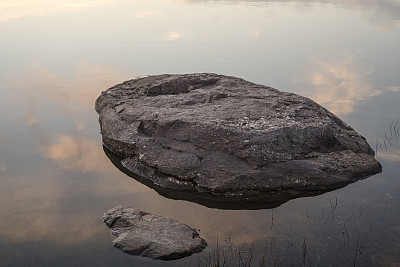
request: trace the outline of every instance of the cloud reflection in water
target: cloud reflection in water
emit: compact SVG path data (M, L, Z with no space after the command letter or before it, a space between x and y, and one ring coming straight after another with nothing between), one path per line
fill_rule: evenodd
M309 66L305 66L297 78L294 79L294 82L302 85L306 88L310 88L311 91L306 91L305 94L332 112L339 115L347 115L353 112L355 105L367 99L380 94L384 92L375 89L368 83L368 76L373 70L359 62L353 54L345 53L337 56L335 59L329 59L323 60L317 59L312 62Z
M100 213L90 207L90 197L135 193L149 191L143 186L129 187L131 180L115 180L115 173L112 166L104 156L98 138L90 137L91 132L98 129L93 105L95 97L103 90L121 80L121 72L113 72L107 66L91 64L77 64L69 81L65 80L61 74L37 62L26 67L15 70L9 69L5 75L6 100L2 106L12 117L7 116L4 125L8 122L8 128L4 128L5 132L0 132L0 166L1 180L0 208L2 216L0 223L0 239L10 242L54 242L63 247L89 241L105 232L102 224L98 219ZM86 123L93 124L86 129ZM13 135L7 133L14 130Z
M384 0L380 1L370 0L363 1L353 0L168 0L172 2L183 3L200 3L204 2L219 3L223 3L227 4L232 3L264 4L291 4L295 7L304 9L316 4L327 4L342 8L355 9L365 11L364 17L370 24L372 26L380 28L400 28L400 6L398 1L394 0Z
M72 264L75 256L87 257L90 262L97 256L101 259L113 257L107 254L98 255L98 248L110 247L108 231L100 220L102 213L116 204L125 204L177 219L198 228L210 244L219 236L221 241L233 227L233 242L239 244L256 240L263 242L275 236L292 237L307 233L307 242L314 236L316 241L321 242L321 236L328 235L334 240L330 245L342 244L341 229L330 227L318 224L322 209L326 213L330 207L329 198L325 195L291 201L273 210L274 227L270 227L272 210L216 210L193 203L168 199L119 172L104 155L99 138L97 116L93 109L93 102L102 90L134 76L115 67L153 72L194 70L211 68L218 72L234 72L253 77L254 66L246 70L241 63L248 62L242 50L225 50L238 39L230 39L239 33L241 39L245 35L254 41L249 48L254 51L270 46L263 42L268 37L279 41L277 48L281 48L281 36L262 28L268 23L264 21L240 25L236 24L238 16L230 14L233 18L220 13L221 21L228 21L226 29L208 16L196 13L209 22L186 19L187 25L180 25L181 18L176 5L166 6L161 12L152 10L147 1L132 1L130 5L138 8L121 11L130 1L106 0L95 1L77 0L6 0L0 2L0 24L8 30L3 41L7 52L2 69L1 86L4 91L0 100L2 112L0 116L0 175L1 244L14 251L21 243L30 249L14 253L37 259L43 255L31 255L38 251L32 246L45 243L49 245L48 254ZM364 66L356 56L341 56L331 59L323 56L309 64L306 71L298 74L298 83L314 90L309 93L336 109L350 111L361 102L379 92L368 82L372 69ZM314 6L314 2L361 10L360 14L374 26L386 28L399 27L399 9L395 1L304 1L292 1L301 11ZM394 219L381 220L376 224L383 229L368 228L384 215L371 206L364 210L362 217L366 228L360 240L362 245L376 244L380 252L391 250L391 257L381 258L383 266L398 261L398 244L390 247L384 245L398 243L380 239L398 238L399 226L384 227L397 219L398 213L383 214ZM334 192L339 198L340 215L349 217L354 210L357 215L361 205L386 205L379 195L383 189L380 183L387 182L390 177L383 179L372 179ZM226 68L212 62L208 65L200 60L193 61L192 56L204 52L186 37L196 41L201 32L196 30L197 21L200 29L207 29L205 36L214 42L209 45L205 42L201 44L207 51L210 46L215 53L208 56L214 58L234 52L236 69ZM77 43L91 48L87 53L64 53L71 47L62 45L73 37L78 25L72 22L76 17L96 22L93 28L85 28ZM110 28L108 20L104 19L109 7L116 8L113 15L127 22L117 36L122 37L121 42L103 43L120 25ZM67 27L59 36L46 35L47 28L35 22L32 16L46 16L42 21L52 20ZM274 72L267 68L276 61L266 62L275 51L260 57L262 64L255 66L266 71L255 77L261 79ZM175 68L174 54L170 54L175 44L179 44L182 53L182 68ZM331 88L343 84L354 87L353 92L330 92ZM87 241L95 252L85 255L77 245ZM391 154L380 153L388 161L396 161L397 149ZM166 55L167 65L159 67L158 55ZM48 42L54 45L53 54L46 51ZM258 3L285 3L289 1L258 1ZM292 63L289 58L279 59L283 65ZM189 42L190 57L182 49ZM394 184L385 185L395 195ZM25 36L26 30L35 29L34 34ZM230 65L229 58L221 58L223 64ZM39 33L44 42L34 42ZM136 45L135 37L143 42L143 46ZM398 84L394 84L390 91L398 91ZM168 22L163 29L158 26L160 22ZM340 74L341 66L349 75ZM104 8L101 12L93 12L97 7ZM171 40L167 45L159 44L160 39L164 42ZM338 96L341 103L332 104ZM368 250L368 254L375 256L374 250ZM363 203L356 202L359 198L366 199ZM374 234L382 238L367 238ZM364 219L368 212L373 218ZM214 33L222 33L219 40ZM17 33L23 37L14 40ZM141 24L136 28L126 26ZM118 7L117 2L127 3ZM270 12L267 6L263 14ZM155 43L156 50L149 49ZM102 50L107 44L110 50ZM71 67L65 61L74 63ZM310 40L307 45L311 44L316 40ZM101 45L92 40L101 41ZM96 64L84 62L101 62Z
M82 0L37 0L33 1L29 0L2 0L0 3L0 22L21 18L27 16L33 16L55 14L64 12L73 11L80 11L99 6L107 5L115 2L119 0L98 0L94 1Z
M79 137L65 136L66 135L57 137L57 142L45 148L44 153L45 157L53 160L57 163L63 168L73 169L81 171L81 172L98 171L103 168L105 172L108 168L105 168L103 156L99 152L99 147L98 143L94 141L84 137Z

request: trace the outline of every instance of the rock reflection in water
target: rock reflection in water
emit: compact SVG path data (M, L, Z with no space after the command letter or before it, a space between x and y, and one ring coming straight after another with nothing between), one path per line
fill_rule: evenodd
M121 162L124 158L110 151L107 147L103 146L103 149L106 155L111 161L120 171L133 178L139 182L155 190L156 192L165 197L176 200L183 200L193 202L209 208L213 208L231 210L247 210L270 209L275 208L285 203L290 200L302 197L316 196L334 190L313 190L307 191L285 190L266 192L260 192L250 196L236 196L216 195L209 192L200 192L190 189L185 190L177 189L164 188L155 184L151 181L134 173L123 166Z

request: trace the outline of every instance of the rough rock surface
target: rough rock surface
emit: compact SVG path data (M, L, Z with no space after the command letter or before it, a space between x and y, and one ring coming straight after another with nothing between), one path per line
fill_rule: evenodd
M130 254L148 257L155 259L169 260L181 258L188 256L194 253L202 251L208 244L200 237L196 230L176 220L156 215L136 209L125 207L120 205L111 209L104 214L103 220L111 230L112 234L118 237L113 242L114 246Z
M130 80L115 86L102 93L96 101L96 110L99 114L99 119L104 145L113 152L123 157L121 164L130 171L151 181L161 187L173 189L192 189L202 192L209 192L216 195L235 196L250 196L254 194L279 190L326 190L338 188L381 171L381 166L374 158L374 152L363 137L337 117L310 99L295 94L282 92L269 87L252 83L239 78L206 73L179 75L159 75Z
M124 158L110 151L107 147L103 146L103 149L106 155L110 160L120 171L152 189L164 197L176 200L183 200L193 202L207 207L228 210L249 210L268 209L275 208L292 199L303 197L310 197L322 194L333 190L303 190L299 191L295 190L279 190L256 192L250 195L234 195L217 194L210 192L200 192L194 189L185 189L162 187L156 184L151 180L145 177L139 176L123 166Z

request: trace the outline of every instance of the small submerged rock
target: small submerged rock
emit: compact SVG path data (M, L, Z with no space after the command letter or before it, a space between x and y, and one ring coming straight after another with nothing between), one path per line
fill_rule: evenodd
M107 226L111 228L112 234L118 237L112 242L114 246L127 253L151 258L155 259L170 260L182 258L190 255L194 253L201 252L207 245L206 241L201 238L196 230L187 225L176 220L156 215L140 210L119 205L111 209L104 214L103 219Z
M295 94L282 92L266 86L252 83L239 78L206 73L177 75L159 75L131 80L115 86L102 93L96 101L96 110L99 114L99 118L104 146L121 157L120 163L123 167L160 187L175 190L194 190L198 192L229 197L244 197L277 191L319 191L335 189L381 171L381 165L375 160L373 151L364 138L340 119L310 99Z

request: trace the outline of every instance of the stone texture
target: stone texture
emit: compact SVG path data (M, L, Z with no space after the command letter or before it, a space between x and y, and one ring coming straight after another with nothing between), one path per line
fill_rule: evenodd
M155 190L159 194L165 197L176 200L183 200L193 202L211 208L230 210L249 210L268 209L275 208L292 199L303 197L309 197L319 195L331 191L331 190L288 190L277 190L252 192L252 194L233 195L229 194L218 194L210 192L200 192L193 188L186 189L165 187L160 186L156 184L151 180L145 177L140 176L126 168L122 164L124 157L122 157L109 150L107 147L103 146L103 149L106 155L110 160L120 171L141 183Z
M374 152L363 137L337 117L310 99L295 94L282 92L266 86L252 83L239 78L206 73L197 74L152 76L131 80L115 86L102 93L96 101L96 110L99 114L99 118L104 146L122 157L121 164L130 171L163 188L173 189L192 190L231 197L246 196L268 192L287 190L293 191L332 190L381 171L381 166L374 158Z
M176 220L156 215L136 209L125 207L120 205L111 209L104 214L103 220L117 238L113 241L113 245L125 252L130 254L148 257L155 259L169 260L182 258L201 251L207 246L207 242L200 238L196 230Z

